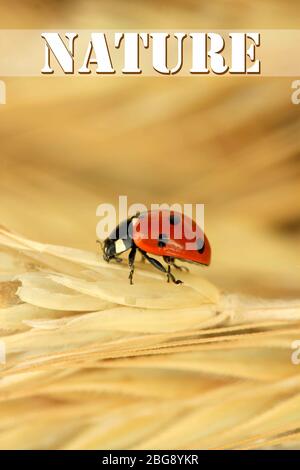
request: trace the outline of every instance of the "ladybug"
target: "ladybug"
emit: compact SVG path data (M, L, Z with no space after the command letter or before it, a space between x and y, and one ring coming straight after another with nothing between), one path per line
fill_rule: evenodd
M180 284L183 282L176 279L171 272L171 267L181 270L189 271L187 268L177 265L174 260L181 260L187 262L205 265L209 266L211 258L211 250L209 241L195 221L185 215L178 212L167 210L156 210L139 213L132 217L127 219L117 226L103 244L103 258L106 262L115 261L120 262L123 260L118 256L129 250L128 261L130 271L129 276L130 284L133 284L134 265L135 257L138 250L141 254L143 259L149 262L160 271L166 274L168 283L171 281L176 284ZM165 267L160 261L148 255L162 256L168 267Z

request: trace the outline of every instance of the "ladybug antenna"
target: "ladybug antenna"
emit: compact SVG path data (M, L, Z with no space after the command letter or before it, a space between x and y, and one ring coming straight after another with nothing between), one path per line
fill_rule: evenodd
M103 251L103 241L101 240L96 240L96 244L97 242L100 246L102 251Z

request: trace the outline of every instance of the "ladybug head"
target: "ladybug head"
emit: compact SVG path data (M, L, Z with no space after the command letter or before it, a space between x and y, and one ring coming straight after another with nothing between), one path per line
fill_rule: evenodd
M104 241L103 246L103 259L107 262L109 262L111 259L115 258L116 254L115 241L109 238L108 238Z
M106 262L110 262L112 259L118 262L119 262L123 261L117 256L119 255L127 250L132 247L132 239L129 237L125 239L115 239L108 237L104 242L102 247L103 251L103 258Z

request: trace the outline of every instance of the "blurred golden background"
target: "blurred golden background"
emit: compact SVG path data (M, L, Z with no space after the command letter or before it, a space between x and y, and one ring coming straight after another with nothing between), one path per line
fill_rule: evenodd
M280 446L300 449L300 371L291 360L292 342L300 337L299 319L300 243L300 107L291 103L292 79L232 77L100 77L51 77L7 79L7 104L0 107L1 176L0 181L0 224L40 242L93 251L90 253L33 243L0 227L0 344L7 348L7 360L0 371L0 448L16 449L250 448ZM299 28L300 4L295 0L169 1L15 0L0 5L0 28L105 29L228 29ZM138 266L136 285L127 285L127 269L102 262L96 254L96 208L102 201L117 204L119 195L128 195L129 203L205 203L205 230L212 244L213 258L210 269L196 268L184 277L183 291L163 283L160 276L146 266ZM272 300L251 299L234 293L265 297Z
M7 106L0 106L1 166L0 194L1 198L1 224L39 241L95 250L96 206L103 201L117 204L119 194L128 195L130 203L205 203L205 227L213 248L213 266L202 274L224 289L269 297L295 297L299 295L300 265L299 108L291 103L291 79L262 78L204 77L170 78L118 77L7 78ZM12 1L8 6L0 5L0 28L138 28L211 28L296 28L300 5L295 1L222 1L206 2L193 0L172 2L162 1L72 1Z

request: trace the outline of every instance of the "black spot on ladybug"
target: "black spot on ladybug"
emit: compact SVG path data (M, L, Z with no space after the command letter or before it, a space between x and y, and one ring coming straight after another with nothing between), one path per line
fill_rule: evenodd
M198 240L197 241L197 250L199 254L200 252L200 254L204 252L205 247L205 243L204 240L200 239Z
M166 234L159 234L158 241L158 246L161 248L165 247L169 240Z
M170 224L173 225L177 225L180 221L180 217L176 215L173 213L171 213L170 216Z

